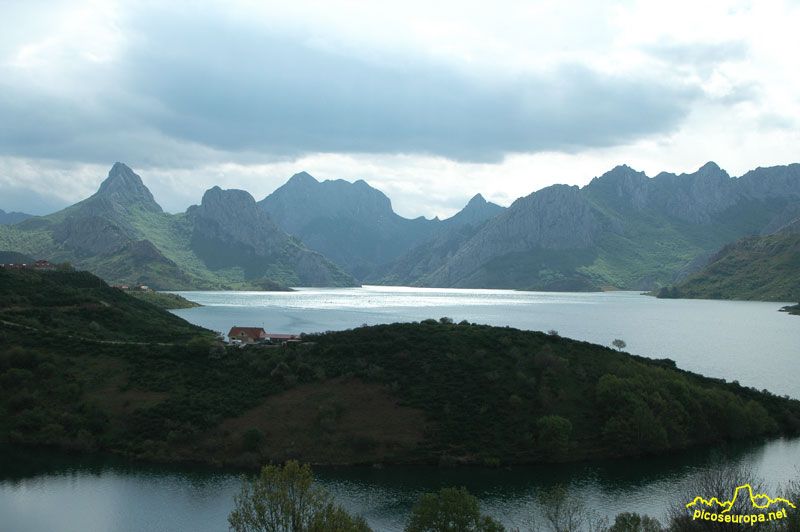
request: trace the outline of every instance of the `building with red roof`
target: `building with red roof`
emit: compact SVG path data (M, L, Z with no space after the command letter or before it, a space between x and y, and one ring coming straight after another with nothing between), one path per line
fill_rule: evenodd
M253 343L266 341L268 338L267 334L263 328L247 327L243 327L233 326L228 334L229 340L238 340L244 343Z

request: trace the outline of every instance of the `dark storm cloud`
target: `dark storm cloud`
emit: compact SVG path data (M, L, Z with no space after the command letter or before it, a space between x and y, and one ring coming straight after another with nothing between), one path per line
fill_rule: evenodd
M614 145L673 130L687 114L692 101L702 97L699 90L680 88L665 81L612 77L578 65L561 66L547 73L508 78L463 71L417 56L354 54L323 44L312 35L267 30L211 14L191 14L166 11L135 20L126 29L128 46L116 62L98 67L92 86L78 97L54 98L11 83L0 103L0 147L7 154L108 161L109 154L150 164L180 156L190 160L209 148L223 151L264 153L273 156L291 156L311 152L415 153L439 155L462 161L493 161L510 152L567 151Z

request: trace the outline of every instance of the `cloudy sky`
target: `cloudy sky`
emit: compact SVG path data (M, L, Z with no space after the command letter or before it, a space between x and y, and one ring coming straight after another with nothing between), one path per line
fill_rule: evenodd
M755 167L800 162L800 2L747 2L441 1L369 2L351 1L97 2L0 0L0 208L43 214L93 194L115 160L125 162L139 174L166 211L181 212L213 185L244 189L260 200L301 169L323 179L365 180L390 196L396 211L405 216L450 216L477 192L502 205L552 183L583 184L623 162L652 176L661 171L692 172L711 159L736 177Z

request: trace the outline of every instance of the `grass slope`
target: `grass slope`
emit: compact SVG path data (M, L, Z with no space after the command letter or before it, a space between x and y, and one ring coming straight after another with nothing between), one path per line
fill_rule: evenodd
M763 237L747 237L727 245L713 257L706 268L677 285L659 290L658 297L675 298L735 299L773 301L800 301L800 232L789 232Z
M800 430L800 402L675 369L671 360L651 360L552 335L442 320L378 326L307 336L305 344L283 347L227 348L213 339L213 334L105 284L87 272L0 270L0 441L88 450L100 449L149 459L206 461L254 465L269 460L296 458L315 463L419 462L449 464L532 463L655 453L699 444Z
M166 293L150 290L146 291L138 290L132 290L125 292L135 298L149 303L157 307L165 310L191 308L202 306L177 294Z

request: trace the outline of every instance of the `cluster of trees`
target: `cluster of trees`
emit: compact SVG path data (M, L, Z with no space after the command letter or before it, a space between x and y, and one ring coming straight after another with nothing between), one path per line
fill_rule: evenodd
M235 434L236 441L204 439L226 420L238 416L277 393L298 386L344 377L379 385L401 403L420 412L431 422L424 445L387 458L435 463L525 463L640 454L800 428L800 402L675 370L673 363L634 357L616 350L541 333L440 320L378 326L309 336L305 345L230 350L208 335L166 345L145 343L138 333L128 336L131 342L114 343L69 335L62 329L46 329L53 334L33 335L23 327L0 326L0 440L114 451L150 459L220 459L246 465L299 456L271 456L268 434ZM339 440L358 443L357 434L346 433L323 411L304 432L325 431ZM158 313L137 324L138 300L128 313L127 301L116 306L129 325L146 330L160 319ZM180 339L187 325L162 321L161 331ZM98 335L109 335L117 325L98 315ZM86 312L104 314L97 299L89 299ZM67 314L85 324L92 316L78 310ZM0 318L18 320L28 314L7 310ZM57 309L49 314L55 322L62 313ZM110 295L131 299L115 289Z
M329 492L313 484L313 475L310 467L290 460L283 466L266 466L252 480L244 479L238 494L234 496L234 508L228 519L232 532L367 532L371 530L364 518L350 514L340 505L336 505ZM731 524L723 522L693 519L693 511L686 508L685 500L693 500L697 493L731 495L737 487L749 483L757 494L766 490L748 467L740 466L714 467L700 474L686 487L685 496L676 501L669 510L665 527L657 518L630 512L619 513L611 523L559 486L540 492L538 499L539 511L522 530L514 529L508 532L680 532L729 531ZM422 494L413 508L403 532L506 532L506 528L495 519L481 512L479 501L464 488L444 488L437 493ZM785 519L748 524L748 530L784 532L800 532L800 511L782 502L781 507L789 510ZM749 515L775 511L779 508L753 509L748 498L742 498L731 511ZM781 495L787 500L800 502L800 479L786 487ZM722 507L710 510L719 515Z
M625 456L657 452L704 443L800 429L800 403L676 369L673 361L647 359L626 354L624 340L613 340L614 350L561 337L554 330L547 334L442 320L386 325L309 336L314 343L303 352L329 375L354 374L365 381L385 384L407 405L421 409L436 425L429 434L436 449L449 455L456 463L465 460L492 463L557 461L603 456Z

